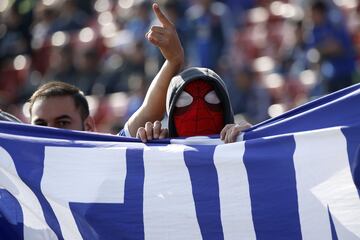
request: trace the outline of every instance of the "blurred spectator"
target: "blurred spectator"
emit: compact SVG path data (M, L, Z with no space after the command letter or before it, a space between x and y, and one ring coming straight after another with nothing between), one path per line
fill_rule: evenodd
M77 4L75 0L64 0L60 7L58 9L59 11L58 16L53 24L53 27L52 27L50 32L53 33L59 31L72 31L77 30L82 28L87 24L88 20L88 16L83 10L79 9Z
M164 10L171 21L175 24L178 34L183 45L187 44L186 43L188 26L186 22L184 14L185 14L185 10L186 6L184 3L179 0L165 0L163 3Z
M30 46L31 36L29 29L32 21L31 3L26 9L21 5L21 1L13 1L15 2L6 9L4 9L0 16L0 107L7 111L11 104L18 101L19 92L27 78L30 57L32 51Z
M222 55L224 55L226 49L230 43L230 38L233 33L233 24L230 11L227 6L223 3L211 0L197 0L195 4L190 7L186 12L186 17L188 22L189 30L188 36L189 36L186 54L190 66L200 66L210 68L217 71L218 62Z
M321 1L316 1L311 6L311 19L313 26L310 31L307 41L310 48L308 55L310 61L316 62L317 54L319 54L320 66L320 72L325 81L326 88L329 92L333 92L345 87L352 85L352 78L355 71L355 61L354 50L349 33L344 24L340 21L333 23L329 17L329 9L325 2Z
M284 51L282 58L281 67L281 72L287 76L291 80L297 80L300 73L309 67L308 62L306 56L307 48L305 40L304 31L304 25L302 21L292 22L294 29L294 37L293 44L288 45L284 47L283 51Z
M352 34L352 39L353 39L356 57L356 63L357 69L356 78L356 82L360 82L360 70L359 72L360 66L360 4L358 4L350 13L349 15L348 24L350 30Z
M241 26L245 23L246 17L246 11L256 6L256 1L254 0L240 0L242 1L236 0L224 0L221 2L224 2L229 8L234 18L234 23Z
M32 17L31 12L25 14L20 12L20 7L18 2L15 2L12 6L7 9L0 17L1 22L0 23L0 67L4 61L10 60L20 54L31 54L30 40L31 42L31 35L29 29L31 22Z
M137 41L139 42L134 42L127 47L126 51L121 51L114 53L105 61L105 65L113 69L107 73L102 77L105 84L106 93L112 93L122 91L129 91L128 78L134 73L145 74L145 54L144 45L142 41Z
M50 63L48 71L45 77L46 81L60 81L65 82L72 85L76 85L77 80L76 79L77 72L74 63L74 51L73 47L69 44L57 47L53 47L50 58Z
M54 7L49 6L45 6L42 1L38 1L34 12L34 22L31 30L32 32L33 38L32 47L37 48L42 47L45 41L48 37L49 37L51 32L53 32L53 26L57 16Z
M243 114L246 120L251 123L255 124L265 120L269 117L268 114L268 108L270 105L270 98L269 94L265 88L260 84L255 74L250 67L244 67L241 69L235 70L233 80L229 85L229 92L234 112L234 114Z
M148 31L151 21L151 5L148 1L144 0L140 1L132 7L133 14L131 18L125 25L125 28L131 31L133 34L136 42L142 41L145 42L144 37L145 33Z
M129 87L130 91L129 94L128 105L125 118L127 119L136 112L140 106L141 106L146 94L147 87L147 82L145 78L146 77L142 75L132 74L129 78Z
M77 61L75 64L77 71L77 73L75 81L75 85L83 91L86 95L97 94L96 89L93 89L96 82L102 82L99 80L100 74L99 60L99 56L96 50L97 49L89 48L87 49L82 49L79 54Z
M229 47L228 61L227 61L229 70L234 69L238 69L248 65L251 65L253 59L259 55L258 51L253 42L251 42L249 35L250 35L249 30L246 28L239 27L237 28L236 28L232 37L232 41Z

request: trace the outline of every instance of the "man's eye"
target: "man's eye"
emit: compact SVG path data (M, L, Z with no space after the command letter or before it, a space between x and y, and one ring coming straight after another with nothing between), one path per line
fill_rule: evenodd
M189 105L193 102L193 98L190 94L185 91L183 91L180 95L177 101L176 102L175 106L178 107L184 107Z
M70 123L69 121L58 121L57 124L58 129L59 128L63 128L67 127Z
M204 98L207 103L214 104L219 104L221 102L217 95L215 91L213 90L214 91L210 91L209 94L208 92Z
M43 126L47 126L47 123L42 121L37 121L39 122L34 122L34 125Z

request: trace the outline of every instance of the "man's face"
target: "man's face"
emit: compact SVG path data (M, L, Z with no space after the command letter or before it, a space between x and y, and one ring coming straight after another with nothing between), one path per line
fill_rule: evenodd
M58 128L83 131L86 130L84 126L84 122L81 117L80 110L76 108L73 98L70 96L53 96L55 97L50 97L36 100L33 105L31 112L31 124Z

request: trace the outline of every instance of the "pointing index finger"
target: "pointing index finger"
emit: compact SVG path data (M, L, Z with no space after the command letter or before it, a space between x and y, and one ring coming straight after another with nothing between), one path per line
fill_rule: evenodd
M173 25L171 21L164 15L159 6L157 3L154 3L152 7L153 7L153 11L154 11L157 17L164 27L171 26Z

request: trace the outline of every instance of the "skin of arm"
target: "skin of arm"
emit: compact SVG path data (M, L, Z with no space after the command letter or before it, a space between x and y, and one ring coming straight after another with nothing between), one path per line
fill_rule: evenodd
M153 80L147 91L145 98L140 108L131 116L127 122L127 126L131 136L135 138L138 128L144 126L148 122L153 122L162 119L165 112L166 95L168 86L171 80L181 69L184 63L184 52L174 25L162 12L156 2L152 7L154 12L161 24L161 26L152 26L145 36L151 43L158 47L166 60L158 73Z

